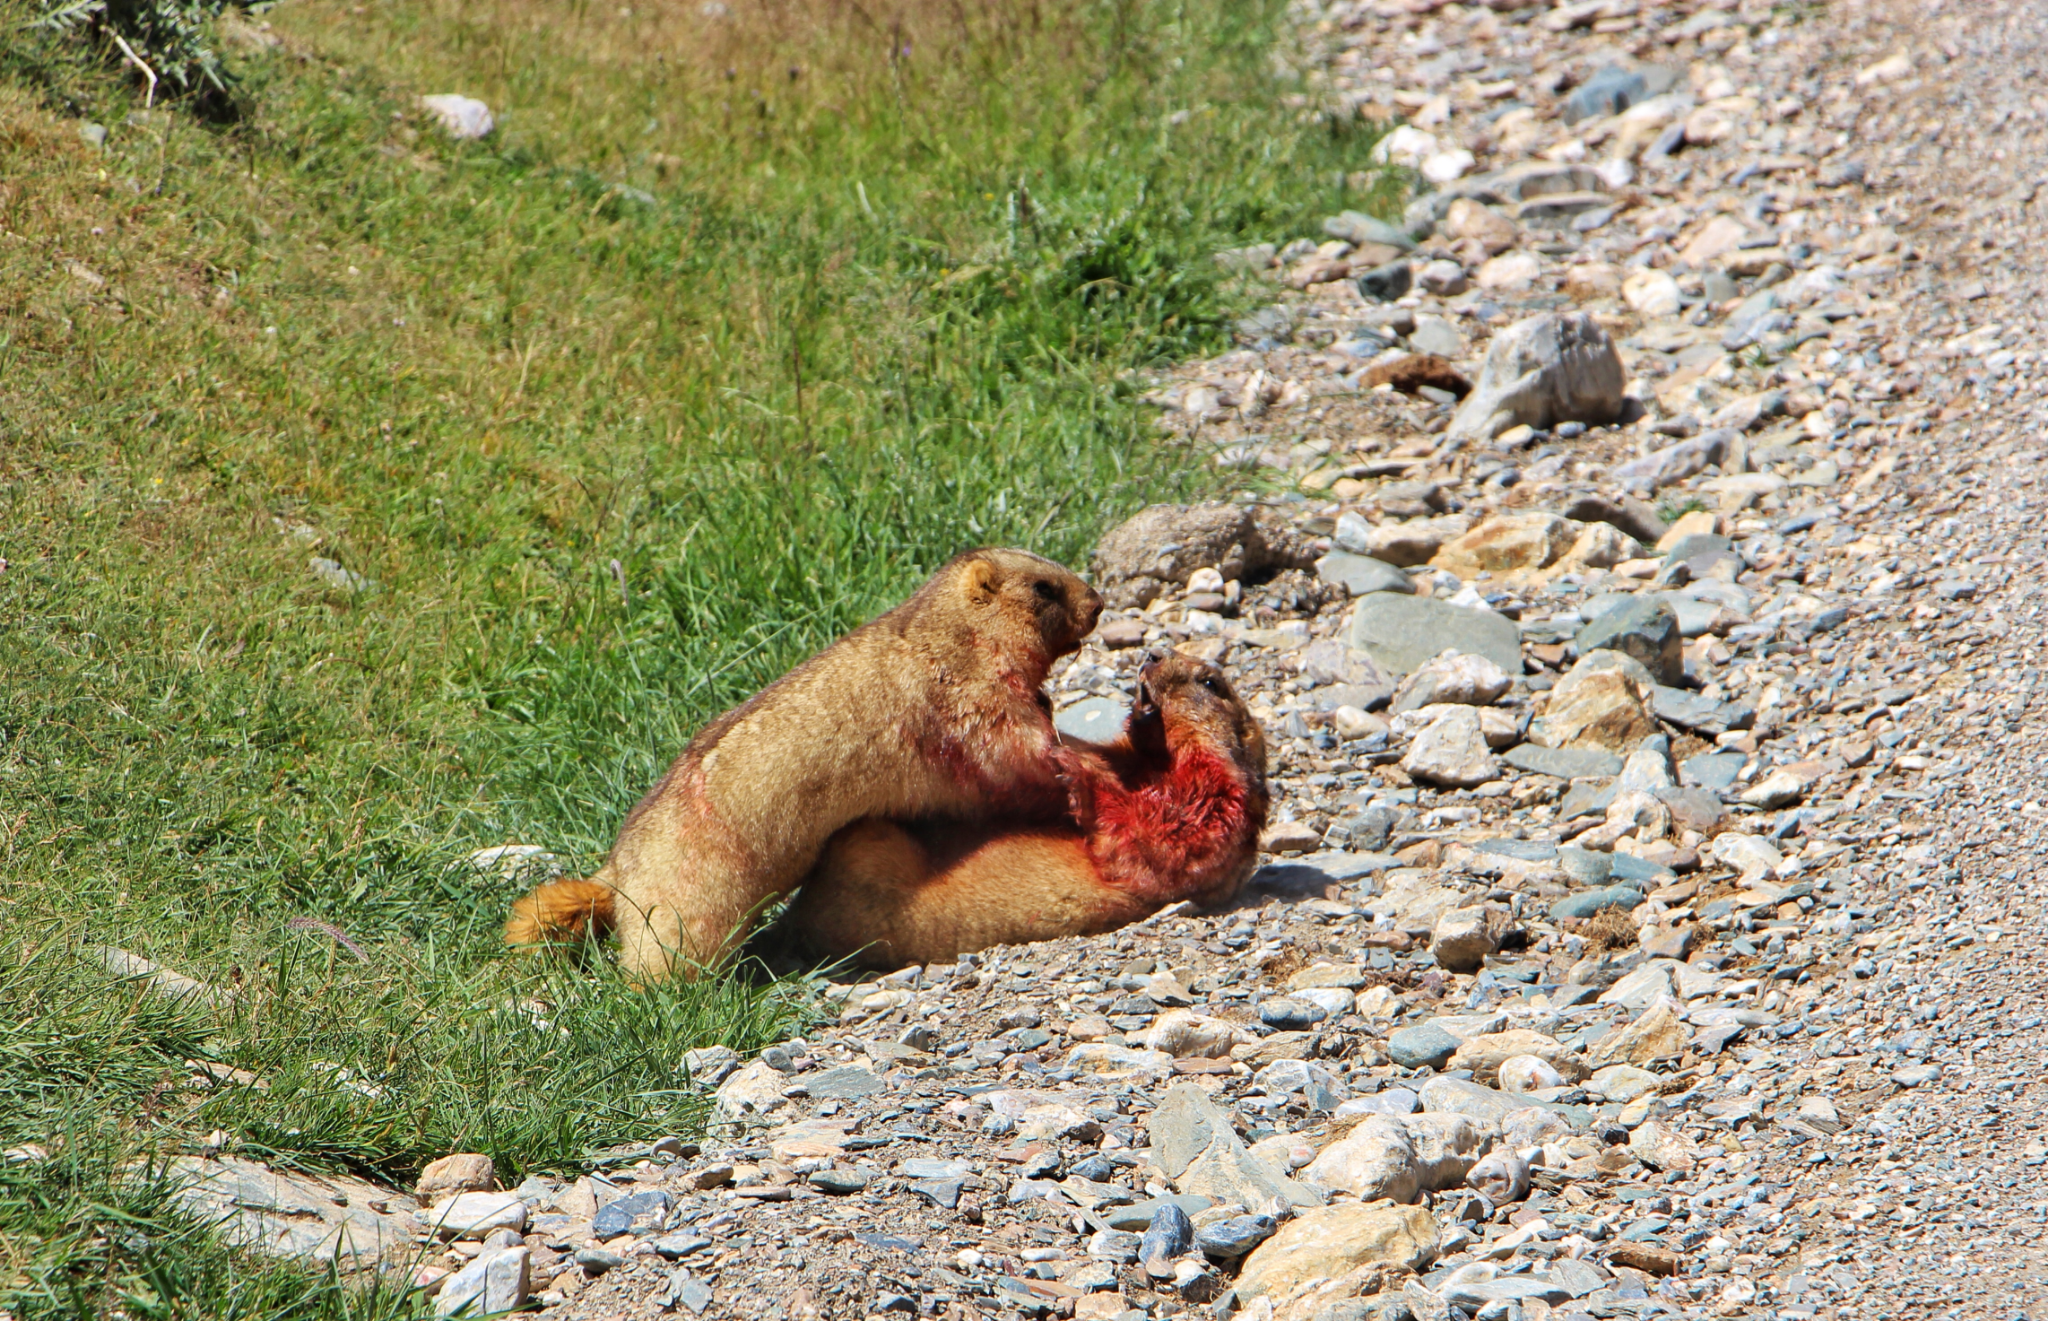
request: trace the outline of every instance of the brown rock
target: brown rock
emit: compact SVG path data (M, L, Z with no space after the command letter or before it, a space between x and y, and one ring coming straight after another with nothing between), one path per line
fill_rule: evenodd
M1468 240L1475 242L1490 258L1514 247L1519 239L1519 230L1513 221L1479 202L1466 198L1461 198L1452 202L1446 214L1443 230L1444 235L1453 242Z
M424 1200L431 1200L446 1194L477 1191L490 1191L496 1187L495 1170L492 1158L487 1155L471 1153L459 1153L438 1158L423 1169L416 1186L416 1192Z
M1610 1266L1623 1267L1656 1276L1675 1276L1683 1270L1684 1261L1679 1255L1669 1250L1642 1243L1621 1241L1607 1254Z
M1502 573L1517 569L1546 567L1558 561L1572 548L1580 530L1580 526L1548 512L1491 515L1468 532L1443 546L1430 563L1468 579L1483 571Z
M1284 1297L1320 1281L1380 1262L1420 1272L1436 1258L1437 1225L1427 1207L1378 1202L1318 1208L1300 1214L1248 1256L1236 1285L1239 1298L1246 1303L1268 1294Z
M1606 750L1625 756L1658 729L1650 710L1652 683L1641 665L1615 653L1595 651L1579 662L1550 692L1543 717L1531 724L1531 740L1547 747ZM1598 664L1598 658L1617 657L1628 665Z
M1626 1027L1603 1038L1590 1049L1587 1062L1594 1068L1620 1063L1645 1066L1659 1059L1675 1058L1683 1054L1690 1039L1690 1029L1668 1004L1655 1004Z
M1360 379L1361 389L1371 389L1385 383L1403 394L1414 395L1424 386L1446 391L1462 399L1471 389L1470 382L1454 369L1447 360L1432 354L1411 354L1403 358L1378 365L1365 372Z

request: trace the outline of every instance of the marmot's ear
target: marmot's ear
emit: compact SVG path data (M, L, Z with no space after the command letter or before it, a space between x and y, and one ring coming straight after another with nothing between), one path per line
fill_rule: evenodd
M995 596L999 585L999 570L987 559L974 559L966 566L963 578L963 589L968 599L975 604L985 604Z

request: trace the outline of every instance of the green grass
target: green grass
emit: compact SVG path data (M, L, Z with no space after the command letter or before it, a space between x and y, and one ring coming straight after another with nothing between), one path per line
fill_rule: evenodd
M699 724L900 596L963 545L1020 543L1077 564L1102 527L1146 500L1207 491L1215 479L1156 435L1132 396L1134 371L1220 346L1244 295L1219 283L1210 252L1309 232L1345 194L1371 143L1364 131L1282 101L1280 5L1203 0L876 6L789 3L598 8L517 3L297 4L271 13L285 46L230 56L238 119L155 112L86 45L23 27L25 0L0 8L0 873L0 1146L41 1143L51 1160L0 1165L0 1306L18 1316L372 1316L412 1304L240 1260L164 1212L162 1188L120 1172L221 1130L244 1155L405 1180L446 1150L487 1150L510 1179L699 1122L675 1065L684 1049L720 1040L745 1050L805 1026L804 986L738 979L634 995L607 972L505 957L495 930L524 881L459 865L478 846L521 840L593 865L623 814ZM239 992L217 1020L152 1005L83 955L111 942ZM503 118L485 143L451 144L424 120L413 97L451 89L486 98ZM192 1089L188 1058L252 1070L267 1088ZM313 576L308 556L330 557L377 585L351 594ZM104 151L80 139L78 118L111 128Z

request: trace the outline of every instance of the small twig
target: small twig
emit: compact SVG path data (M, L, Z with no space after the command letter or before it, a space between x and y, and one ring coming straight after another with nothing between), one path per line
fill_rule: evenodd
M127 60L135 65L143 74L147 81L145 110L153 108L153 96L158 84L158 77L150 67L132 48L119 33L109 30L108 34L121 50Z

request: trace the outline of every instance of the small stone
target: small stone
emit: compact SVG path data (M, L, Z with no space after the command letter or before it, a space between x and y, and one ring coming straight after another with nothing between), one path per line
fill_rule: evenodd
M1148 1276L1156 1279L1171 1278L1174 1272L1173 1261L1187 1252L1194 1242L1193 1226L1187 1214L1175 1205L1168 1203L1157 1207L1140 1243L1139 1260Z
M572 1259L590 1275L597 1276L626 1265L628 1261L627 1257L603 1248L585 1248L577 1251Z
M1311 1002L1293 998L1273 998L1262 1001L1257 1009L1260 1021L1273 1028L1284 1030L1304 1030L1327 1017L1326 1011Z
M1487 1155L1476 1163L1466 1177L1466 1183L1496 1206L1504 1206L1527 1198L1530 1188L1529 1164L1510 1150L1500 1150Z
M1622 281L1621 294L1624 302L1647 321L1676 316L1683 306L1683 298L1676 280L1663 270L1643 269L1632 272Z
M1445 237L1455 241L1468 241L1477 245L1485 257L1493 257L1512 249L1520 239L1519 230L1513 222L1485 205L1467 198L1459 198L1452 201L1446 213L1442 229Z
M1408 293L1413 281L1413 269L1406 259L1397 259L1375 267L1358 276L1356 282L1359 294L1370 302L1390 302Z
M1270 824L1260 836L1259 847L1264 852L1276 854L1292 854L1313 851L1321 842L1322 834L1307 823L1296 821L1279 821Z
M1642 894L1634 888L1623 886L1613 886L1587 891L1561 899L1552 904L1549 911L1553 920L1583 920L1607 909L1631 910L1642 902Z
M1657 1060L1675 1058L1683 1054L1692 1034L1669 1003L1660 1003L1653 1006L1621 1031L1610 1033L1594 1044L1587 1054L1587 1063L1595 1068L1614 1063L1624 1063L1645 1066Z
M509 1193L473 1192L457 1195L419 1214L418 1218L430 1229L444 1237L480 1239L493 1230L503 1227L524 1230L527 1219L527 1208L519 1198Z
M442 1157L432 1162L421 1171L415 1191L422 1199L432 1199L448 1193L487 1192L496 1187L495 1167L491 1157L482 1154L462 1153Z
M1499 946L1500 938L1512 921L1505 910L1493 905L1450 910L1439 918L1433 931L1430 950L1439 965L1450 971L1464 973L1476 971Z
M1456 261L1440 258L1425 263L1416 274L1416 281L1424 291L1442 297L1454 297L1467 291L1468 281L1464 268ZM1462 338L1456 346L1447 346L1438 341L1426 345L1412 335L1411 342L1420 351L1451 355L1463 352Z
M1556 563L1570 551L1580 532L1579 526L1553 514L1536 511L1491 515L1463 535L1446 544L1430 563L1470 580L1482 572L1504 574L1519 569L1541 569Z
M864 1190L869 1182L869 1174L859 1170L837 1168L814 1171L808 1178L809 1185L822 1192L833 1195L846 1195Z
M1350 596L1359 597L1375 592L1392 592L1413 595L1417 590L1411 578L1399 568L1370 557L1343 551L1333 551L1316 561L1317 573L1323 581L1343 588Z
M1055 713L1054 726L1064 736L1085 741L1110 742L1123 733L1129 710L1128 702L1112 698L1091 697L1063 708Z
M1195 1228L1195 1246L1209 1256L1225 1259L1241 1257L1272 1236L1279 1226L1273 1217L1265 1215L1248 1215L1234 1217Z
M658 1228L671 1203L670 1195L662 1189L645 1189L618 1196L599 1210L592 1224L592 1234L601 1239L609 1239L622 1234Z
M1462 1045L1459 1039L1433 1023L1426 1022L1421 1024L1399 1029L1388 1036L1386 1046L1388 1056L1397 1064L1405 1068L1442 1068Z
M1661 597L1637 598L1581 627L1574 641L1581 656L1602 650L1618 652L1637 660L1658 684L1677 685L1684 680L1683 639L1675 612Z
M1460 407L1446 435L1451 440L1489 440L1517 423L1544 429L1564 420L1604 424L1614 421L1622 411L1626 374L1611 338L1591 317L1581 313L1545 313L1516 324L1493 339L1478 384Z
M1530 738L1552 748L1604 750L1624 754L1658 731L1650 707L1656 683L1639 661L1616 652L1597 651L1587 654L1548 692L1542 716L1530 724Z
M420 105L432 115L446 134L458 140L475 140L489 135L495 127L494 117L486 103L470 97L451 94L421 96Z
M1503 754L1502 759L1506 764L1520 770L1567 779L1606 777L1619 775L1623 764L1622 757L1597 749L1569 748L1549 748L1531 743L1523 743Z
M437 1316L449 1316L459 1313L480 1315L509 1312L524 1307L530 1292L531 1251L522 1246L480 1256L454 1274L443 1279L434 1299L434 1309Z

